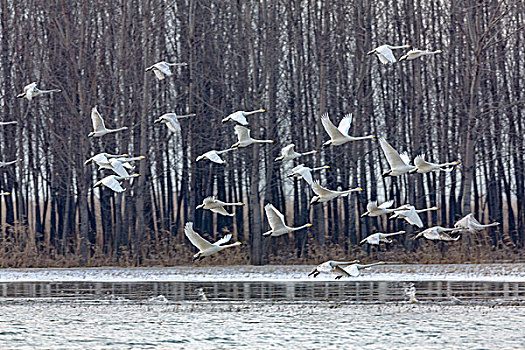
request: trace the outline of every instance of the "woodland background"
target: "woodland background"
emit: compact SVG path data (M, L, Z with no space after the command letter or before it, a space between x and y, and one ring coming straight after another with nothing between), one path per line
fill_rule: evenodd
M525 121L523 117L525 58L523 54L525 1L336 0L332 1L286 0L238 1L207 0L0 1L0 6L0 120L18 120L18 124L0 128L0 160L21 159L16 165L0 168L0 189L13 195L1 198L0 266L144 265L189 263L194 249L181 232L186 221L194 221L196 230L211 240L230 232L245 245L208 260L217 263L313 262L323 258L372 256L409 261L462 261L523 258L525 213ZM456 219L472 211L481 222L498 221L504 224L481 234L468 236L453 244L410 241L412 228L387 219L360 218L369 200L395 199L395 207L408 201L419 208L437 205L440 209L422 217L426 225L452 226ZM372 134L385 137L398 151L408 150L412 159L421 152L434 161L462 161L455 171L383 179L380 175L387 165L376 139L320 150L327 137L319 118L325 111L336 124L346 112L355 115L350 135ZM273 162L281 147L293 142L298 150L320 149L319 154L299 159L311 167L329 164L331 168L314 175L330 189L360 186L366 191L311 208L307 205L313 194L305 181L285 178L292 165ZM121 194L91 188L104 174L83 161L101 151L146 156L136 167L141 176ZM226 166L194 159L210 149L226 149L234 143L233 125L220 123L232 111L265 108L268 112L248 117L253 137L275 139L275 144L249 147L225 154ZM443 54L384 67L366 52L384 43L395 45L408 44L421 49L443 49ZM269 202L287 214L288 224L314 223L311 228L286 237L264 240L260 234L268 228L262 207ZM194 208L212 193L224 200L246 202L234 218L216 216ZM376 231L404 229L410 232L379 252L355 245L365 236ZM87 136L91 128L90 109L96 104L108 127L129 126L127 131L91 140ZM182 121L182 133L174 135L152 121L166 112L197 113L196 117ZM160 82L145 68L158 61L187 62L188 66L175 69L175 75ZM58 88L64 91L29 101L15 98L25 85L37 80L39 88Z

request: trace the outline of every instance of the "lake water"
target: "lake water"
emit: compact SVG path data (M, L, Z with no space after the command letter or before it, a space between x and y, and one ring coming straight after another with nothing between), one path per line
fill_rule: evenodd
M490 265L436 265L419 268L409 265L371 269L358 278L335 280L331 275L318 279L304 277L312 266L218 267L186 267L131 269L106 268L88 269L0 269L0 349L132 349L320 349L460 349L525 349L525 264L494 264ZM409 302L410 289L417 302Z

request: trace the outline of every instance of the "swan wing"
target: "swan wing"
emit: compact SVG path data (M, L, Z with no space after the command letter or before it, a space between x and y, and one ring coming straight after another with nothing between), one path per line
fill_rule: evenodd
M264 207L266 214L267 218L272 230L276 230L285 226L284 217L284 215L277 210L272 204L268 204Z
M335 126L331 121L328 116L328 113L324 113L321 117L321 121L324 128L326 132L327 132L331 139L341 138L345 137L344 136L339 129L335 127Z
M372 201L367 204L367 211L370 212L374 211L378 208L377 201Z
M281 153L281 154L283 157L292 156L294 152L294 148L295 146L293 143L282 148Z
M233 120L240 124L245 126L248 125L248 122L245 116L244 115L243 111L237 111L237 112L230 114L228 117Z
M171 76L172 74L172 73L169 66L166 62L160 62L154 65L157 70L161 72L165 75L167 76Z
M155 67L153 70L154 73L156 77L160 80L166 79L165 78L165 74L160 70Z
M391 207L393 205L394 201L395 200L391 200L387 201L378 206L378 208L383 209L387 209Z
M234 216L234 214L232 213L227 212L225 208L223 207L217 207L210 209L213 212L226 216Z
M101 180L103 185L107 187L116 192L123 192L125 191L122 187L119 181L117 180L116 179L114 175L110 175Z
M405 166L407 164L402 158L399 154L384 138L380 138L379 141L380 141L380 145L391 168L397 168Z
M214 196L209 196L203 199L203 204L208 205L212 204L216 202L216 200Z
M385 64L388 63L394 63L397 61L391 49L386 46L381 46L376 49L376 51L381 62Z
M226 235L214 243L214 245L220 246L221 245L227 243L231 240L232 236L232 234L228 234Z
M109 162L111 166L113 171L120 176L124 177L128 177L129 175L129 174L126 170L121 162L115 159L110 159Z
M405 219L409 224L418 226L419 228L423 227L423 223L422 223L421 219L418 214L415 210L414 208L411 208L407 210L402 214L405 216Z
M337 129L344 135L348 135L349 130L353 119L353 115L350 113L348 114L346 114L341 120L339 124Z
M184 228L184 232L186 236L195 247L202 251L212 247L213 246L210 242L203 238L196 232L194 231L193 226L193 222L187 222Z
M180 122L179 121L176 114L174 113L167 113L162 116L163 119L167 121L166 124L169 130L173 132L180 132L181 130Z
M97 107L96 106L92 108L91 115L92 122L94 131L102 131L106 129L104 121L101 116L97 109Z
M472 214L469 214L464 217L456 222L454 226L456 228L469 228L469 224L471 220Z
M310 185L314 184L313 183L313 178L311 172L312 171L308 168L304 167L303 168L298 170L297 173Z
M351 277L351 274L350 274L345 270L341 267L337 265L333 266L332 266L335 273L346 276L347 277Z
M243 126L237 125L234 127L234 131L237 136L239 142L244 141L250 139L250 130Z
M320 196L328 195L334 192L322 187L317 181L313 181L312 188L313 192Z
M355 265L349 265L345 270L349 275L353 277L357 277L361 274L359 268Z
M222 159L215 151L211 151L206 153L206 157L211 161L221 164L224 163L224 159L223 161Z

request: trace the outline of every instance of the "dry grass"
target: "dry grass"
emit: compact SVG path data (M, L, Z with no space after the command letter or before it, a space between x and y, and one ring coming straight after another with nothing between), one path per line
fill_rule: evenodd
M525 253L521 250L500 244L496 248L484 237L471 237L455 242L434 242L421 240L411 249L406 249L400 244L394 243L386 247L383 243L380 247L350 246L346 252L344 245L328 242L323 248L311 239L307 242L303 254L299 257L293 241L282 237L272 239L266 248L265 264L313 264L330 259L339 260L359 259L364 262L382 260L391 262L424 264L447 263L468 263L513 262L525 260ZM135 252L125 247L120 248L118 254L114 253L109 254L102 251L96 246L89 247L89 255L86 263L83 263L77 247L68 247L66 255L43 243L39 245L25 243L34 241L29 237L29 229L20 225L13 226L5 225L5 234L0 243L0 267L43 267L118 266L124 267L192 265L192 257L195 252L194 248L188 244L181 243L166 233L156 236L150 232L145 232L143 242L134 245ZM244 245L223 251L194 265L244 265L250 263L250 246Z

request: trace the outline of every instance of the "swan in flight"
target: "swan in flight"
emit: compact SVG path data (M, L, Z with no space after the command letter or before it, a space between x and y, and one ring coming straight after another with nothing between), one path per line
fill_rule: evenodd
M350 274L341 267L346 266L361 262L359 260L355 260L347 262L348 261L335 261L331 260L322 263L316 266L308 275L309 276L313 275L314 278L318 276L320 273L335 274L337 280L344 276L350 277Z
M178 115L175 113L167 113L165 114L164 114L154 121L154 123L165 123L169 130L170 130L175 133L181 131L181 128L179 120L180 119L191 117L195 116L197 114Z
M92 122L94 131L89 133L87 137L101 137L107 134L116 132L128 129L128 127L123 127L116 129L107 129L105 126L104 120L102 118L97 109L97 106L96 106L92 108L91 115Z
M367 210L363 215L362 213L361 217L365 217L367 216L372 217L376 217L384 214L388 214L393 212L397 210L405 209L408 205L403 205L395 209L390 209L394 202L395 201L392 200L384 202L381 204L379 206L377 201L372 201L367 204Z
M203 202L204 203L196 207L196 209L207 209L212 211L212 212L220 214L226 216L232 216L232 217L236 214L232 213L228 213L225 209L224 206L242 206L245 204L240 202L236 203L228 203L218 200L213 196L209 196L209 197L204 198Z
M396 63L397 61L394 55L393 54L392 50L397 49L411 48L410 47L410 45L393 46L391 45L382 45L368 52L367 55L376 54L381 63L386 64L392 63Z
M352 141L375 138L375 136L373 135L358 137L349 136L348 134L352 121L352 114L348 114L344 116L337 127L332 123L328 116L328 112L321 115L321 121L324 128L330 137L330 140L326 141L322 146L327 146L331 145L336 146Z
M10 192L2 192L4 191L0 192L0 197L5 196L7 196L11 194Z
M251 138L249 129L243 126L239 125L235 125L234 130L235 128L235 134L237 135L238 141L233 146L232 144L232 148L237 147L246 147L252 144L257 143L272 143L275 141L271 140L258 140Z
M133 175L123 176L111 175L107 176L94 184L93 188L99 187L101 186L105 186L118 193L123 192L127 189L122 188L121 183L118 181L140 176L139 174L131 174Z
M36 82L32 82L23 88L23 93L22 93L16 96L19 98L27 98L27 100L32 101L33 98L39 96L43 94L57 92L61 92L61 90L59 89L43 90L41 90L36 87L37 83Z
M197 162L203 159L207 159L215 163L222 164L226 163L225 162L220 156L222 154L233 150L238 149L238 147L234 147L224 150L212 150L205 153L197 157L196 160Z
M232 235L228 234L213 244L208 241L200 236L193 228L193 222L187 222L184 228L184 232L186 236L194 246L198 248L200 251L193 256L193 261L200 260L207 256L209 256L224 249L235 246L241 245L241 242L236 242L232 244L224 245L222 244L228 243L231 239Z
M244 126L247 126L248 124L246 117L246 116L253 115L253 114L266 112L266 110L264 109L257 109L259 110L249 111L237 111L233 113L232 113L223 119L222 120L223 123L229 121L233 121L238 123Z
M3 167L14 164L20 160L18 159L14 159L16 160L6 162L0 161L0 168Z
M392 243L392 240L387 237L389 237L402 234L406 232L407 231L401 230L403 231L399 231L392 233L384 233L378 232L371 235L367 237L360 242L361 245L365 243L367 243L371 245L378 245L381 243L379 242L388 243Z
M342 191L336 191L327 189L321 186L317 181L313 181L313 183L311 187L316 196L312 197L310 204L313 205L329 201L340 196L346 196L352 192L356 192L363 191L363 189L359 187L353 189Z
M413 60L423 56L429 55L433 55L441 53L443 53L443 50L434 50L436 51L424 50L413 49L409 51L404 55L399 58L400 62L404 60Z
M415 240L423 237L430 240L455 241L461 238L460 237L460 236L453 238L446 232L450 232L456 230L452 228L446 228L439 226L435 226L430 228L429 228L419 233L414 237L411 239Z
M146 68L145 72L152 70L157 78L161 80L165 79L165 76L171 76L172 74L170 67L173 66L185 66L189 64L185 63L170 63L163 61L161 61L151 66Z
M305 155L313 154L319 152L316 150L314 150L302 153L295 152L294 148L295 146L293 143L287 146L286 146L281 149L281 156L276 158L275 157L275 161L287 161L295 159Z
M90 163L94 163L98 165L100 169L105 167L103 166L109 165L109 159L115 158L121 160L121 159L125 159L129 157L129 154L127 154L115 155L103 152L103 153L96 154L96 155L88 159L83 164L87 165Z
M430 208L422 209L415 209L415 206L408 205L404 208L399 210L395 210L393 215L389 217L392 219L396 218L401 219L405 219L409 224L418 226L419 228L423 227L423 223L420 218L418 214L429 211L437 210L440 208L436 206Z
M286 176L289 177L296 177L303 178L309 185L313 185L313 181L312 172L314 171L331 168L328 165L314 168L310 168L305 166L304 164L301 164L291 169L291 172Z
M474 218L473 214L471 213L470 213L455 223L454 227L455 227L456 231L467 231L473 233L475 233L484 229L485 228L501 225L500 224L499 222L495 222L488 224L482 224Z
M283 235L287 233L303 229L312 226L312 224L308 223L299 227L290 227L286 225L284 215L280 212L271 204L266 204L264 208L271 230L267 231L268 232L263 233L263 236L271 236L275 237Z
M0 126L9 125L16 124L19 122L15 121L8 121L6 122L0 122Z
M445 163L433 163L425 161L424 155L419 155L414 159L414 163L416 167L409 172L412 173L428 173L434 171L444 171L449 172L453 170L453 166L460 164L458 161ZM451 167L448 169L443 169L443 168Z
M400 154L383 138L379 138L380 145L386 157L391 169L384 172L382 176L399 176L409 172L412 170L416 169L416 167L410 164L410 159L407 152Z

